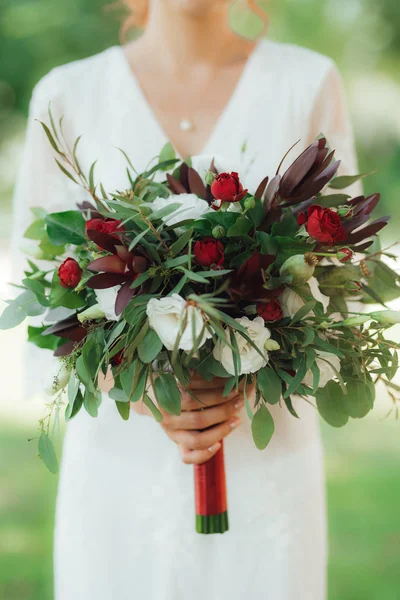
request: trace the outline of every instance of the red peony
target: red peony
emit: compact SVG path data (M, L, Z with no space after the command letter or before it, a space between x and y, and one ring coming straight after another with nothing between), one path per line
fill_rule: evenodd
M106 218L104 219L98 218L94 218L86 221L86 235L88 230L93 230L110 235L118 239L118 233L124 233L125 229L120 220Z
M209 237L195 243L193 249L195 258L197 263L202 266L207 267L214 265L219 267L223 265L224 261L224 247L222 243L214 238Z
M215 178L211 186L211 192L215 199L224 202L238 202L244 198L248 190L244 190L239 178L238 173L233 172L231 173L221 173Z
M272 322L281 320L284 316L280 302L278 299L273 299L265 303L261 302L257 303L256 307L258 315L262 317L265 321Z
M328 208L324 208L318 205L313 205L308 208L306 228L309 235L319 242L324 243L328 245L332 245L345 240L347 235L342 225L340 216L335 212Z
M75 259L69 257L61 264L58 270L58 275L62 286L68 288L75 288L81 280L82 274L82 270L78 263Z

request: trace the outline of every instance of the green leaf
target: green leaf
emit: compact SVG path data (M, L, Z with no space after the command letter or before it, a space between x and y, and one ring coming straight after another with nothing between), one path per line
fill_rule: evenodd
M312 300L308 302L296 312L294 316L291 321L291 325L292 324L296 323L302 320L314 309L316 304L316 300Z
M74 177L56 158L55 161L60 169L64 174L65 175L76 184L78 184L77 180Z
M125 421L129 420L130 414L130 405L129 403L116 401L116 406L120 415Z
M271 235L261 231L256 231L256 237L260 244L260 252L263 254L275 255L277 251L278 247L274 239Z
M165 163L172 160L176 159L176 153L174 148L171 142L167 142L163 147L160 153L159 158L159 162L161 163ZM163 170L167 170L169 169L164 167Z
M26 319L27 314L23 307L14 302L12 302L6 306L2 313L0 317L0 330L5 330L10 329L16 327Z
M59 154L61 154L60 150L57 145L51 132L47 125L43 122L39 120L39 121L42 126L51 145L55 151Z
M144 403L146 407L150 410L154 417L157 422L162 422L163 418L162 414L148 395L149 394L145 394L143 400Z
M46 288L44 284L40 281L33 279L26 278L22 280L22 285L27 289L31 291L35 294L37 300L41 305L45 307L49 306L49 302L46 296Z
M63 212L53 213L46 215L45 220L47 227L47 233L52 244L56 245L71 244L78 245L83 244L87 241L85 235L85 220L80 211L65 211Z
M39 455L43 461L48 470L54 474L58 473L58 461L53 443L46 433L42 432L39 438L38 445L38 449Z
M273 419L271 414L267 407L262 402L253 417L251 426L253 439L257 448L261 450L267 447L273 435L275 428Z
M177 256L186 246L189 242L193 234L193 227L191 227L191 228L184 232L182 234L178 239L178 240L171 245L170 249L174 256Z
M181 395L175 379L171 373L162 373L154 380L154 389L157 400L160 406L168 413L179 416L181 413Z
M363 178L364 178L374 173L371 172L360 174L353 176L343 176L337 177L331 181L328 185L329 188L334 189L344 189L350 186Z
M138 347L138 353L141 360L144 364L152 363L156 358L162 349L163 344L156 332L150 328L147 332L145 337Z
M34 344L40 348L52 350L55 350L59 347L61 339L54 335L49 335L43 336L42 334L49 326L40 327L28 326L27 332L28 334L28 341Z
M82 355L86 369L91 379L94 381L98 372L98 368L102 357L102 353L104 345L104 338L102 329L97 329L87 337L82 349Z
M290 382L287 389L284 394L284 398L287 398L296 391L301 384L303 379L306 374L307 370L306 360L304 356L302 357L296 371L295 375Z
M317 407L320 414L328 424L334 427L343 427L348 421L349 417L344 408L344 395L340 385L333 381L331 381L323 388L318 389L316 396Z
M57 271L55 271L53 277L52 281L52 285L49 297L50 306L54 308L54 307L63 306L67 308L73 309L80 308L86 305L86 301L84 296L82 293L78 294L72 289L63 287L60 282Z
M131 289L135 289L140 286L151 277L151 273L148 271L146 271L140 274L134 281L130 287Z
M24 237L28 239L37 240L41 240L46 234L46 229L45 222L44 218L40 218L31 223L24 233Z
M76 364L76 373L78 378L82 382L86 389L94 394L96 392L96 388L94 383L87 369L82 355L77 358Z
M278 376L273 369L267 366L263 368L258 372L257 377L257 385L265 402L273 405L279 403L282 393L282 384L281 380Z
M343 407L346 414L353 418L362 418L368 414L373 407L373 396L371 399L371 391L369 388L368 384L361 380L349 380L346 385L347 393L343 398Z
M200 283L208 283L208 280L205 278L192 271L190 271L182 267L182 271L184 272L186 276L189 280L194 281Z
M180 203L175 202L160 209L154 211L149 217L150 221L156 220L160 220L164 219L170 215L172 213L178 209L182 207L182 202Z
M227 238L231 237L242 236L247 235L250 230L253 226L252 222L248 218L244 216L240 216L236 221L234 225L228 229L227 234Z
M319 205L325 208L331 208L340 206L345 205L350 196L346 194L332 194L328 195L321 195L318 201Z
M73 419L79 412L80 411L83 404L83 396L80 390L78 390L77 394L73 403L69 403L66 408L65 413L65 419L68 421Z
M85 409L90 416L94 417L98 417L98 408L100 404L101 398L99 392L93 393L86 389L84 395L83 404Z

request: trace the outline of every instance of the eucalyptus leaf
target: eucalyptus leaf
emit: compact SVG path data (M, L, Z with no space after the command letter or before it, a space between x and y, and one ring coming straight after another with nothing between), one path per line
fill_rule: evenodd
M181 413L181 395L175 379L173 375L169 373L162 373L154 380L154 389L157 400L160 406L168 413L179 416Z
M58 473L58 461L53 443L49 437L45 432L42 432L39 438L38 445L38 449L39 455L43 461L48 470L54 474Z
M275 427L272 415L264 403L261 403L253 417L251 425L253 439L257 448L261 450L267 447L274 433Z

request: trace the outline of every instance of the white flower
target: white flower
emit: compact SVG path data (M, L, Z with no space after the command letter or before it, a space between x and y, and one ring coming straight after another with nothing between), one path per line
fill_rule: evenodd
M117 316L115 312L115 305L117 294L121 286L114 286L109 288L103 289L99 289L95 290L96 297L98 302L98 308L103 311L104 315L108 320L115 321L119 320L121 316Z
M246 329L248 337L252 340L256 347L259 349L263 356L238 332L234 333L238 345L241 362L240 369L240 374L245 374L257 372L268 363L269 358L268 353L265 349L265 342L269 339L271 334L269 329L265 327L264 321L261 317L257 317L252 321L246 317L234 319ZM233 355L232 350L223 341L219 339L214 347L213 354L214 358L221 363L227 372L233 375L235 375ZM226 340L230 341L228 335Z
M172 195L167 198L159 197L155 198L149 205L154 212L160 209L162 209L173 204L181 204L181 206L162 219L166 225L170 226L187 219L198 219L205 213L210 211L210 207L208 203L194 194L179 194L175 195ZM179 233L179 228L175 230Z
M77 315L78 320L82 323L83 323L88 320L99 319L105 317L105 313L104 312L101 308L99 304L96 304L91 306Z
M305 305L304 301L295 291L290 288L285 288L279 298L281 303L283 312L286 317L293 318L297 311ZM307 283L310 289L313 298L322 304L325 312L326 312L330 300L328 296L326 296L320 292L318 281L314 276ZM313 314L311 310L309 314Z
M47 375L45 384L44 389L45 395L52 396L63 389L68 383L70 375L70 371L64 364L58 360L53 363L51 371Z
M321 388L325 387L330 380L336 376L335 370L331 367L333 366L336 370L336 371L340 371L340 367L341 367L339 358L334 354L323 351L317 351L316 363L320 370L320 378L318 387ZM311 370L308 370L304 378L302 383L306 385L311 388L313 387L313 375Z
M200 335L204 325L204 320L201 312L197 307L187 303L186 300L176 293L170 296L158 299L153 298L149 300L146 311L149 318L150 327L155 330L167 350L173 350L186 314L187 316L187 323L184 329L179 342L179 348L188 352L192 350L194 346L196 337ZM213 335L205 328L200 344L197 346L200 347ZM195 333L193 337L193 329Z

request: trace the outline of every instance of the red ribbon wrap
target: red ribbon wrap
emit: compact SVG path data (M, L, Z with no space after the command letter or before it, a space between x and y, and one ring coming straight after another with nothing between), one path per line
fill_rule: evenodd
M195 492L196 514L204 516L216 515L227 511L227 502L226 483L223 442L218 452L205 463L194 466Z

